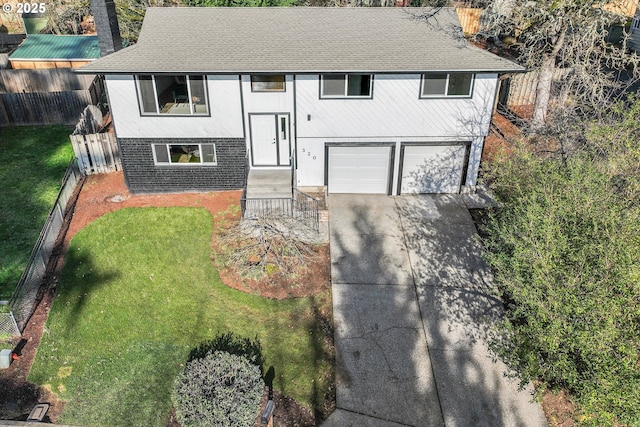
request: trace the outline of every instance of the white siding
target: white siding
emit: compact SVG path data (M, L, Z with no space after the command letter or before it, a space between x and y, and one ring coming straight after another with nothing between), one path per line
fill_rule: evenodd
M130 75L106 75L106 83L110 105L118 137L123 138L174 138L221 137L240 138L244 137L239 80L237 75L224 76L214 75L207 76L208 99L210 112L210 116L205 117L201 116L174 117L165 115L151 116L142 116L139 109L134 78Z
M250 75L242 75L242 81L243 101L246 114L253 113L285 113L283 112L293 113L294 95L294 89L293 76L289 75L285 76L285 92L251 92Z
M259 113L289 114L289 125L287 131L291 149L293 151L294 131L295 127L294 106L294 98L295 86L292 75L285 75L285 92L252 92L250 75L242 75L242 87L245 127L245 133L247 136L247 148L251 148L251 142L249 138L251 134L250 127L249 115ZM284 153L285 148L283 143L281 156L289 157L292 153Z
M497 81L497 74L477 74L474 83L473 97L469 99L420 99L420 74L411 74L407 75L374 75L373 99L319 99L319 75L296 75L297 131L298 137L444 137L453 136L464 137L484 135L488 133L490 119L493 106Z
M476 183L484 138L488 133L498 79L496 74L477 74L474 81L473 97L469 99L420 99L420 74L405 75L374 75L373 99L319 99L319 75L296 75L297 159L297 185L305 187L322 186L325 182L325 143L337 143L394 143L396 152L392 187L395 194L397 188L400 146L404 142L418 143L466 142L471 141L466 186L473 188Z
M402 142L417 143L425 143L462 142L471 141L467 174L466 186L472 188L476 185L483 145L484 136L466 138L450 137L371 138L297 138L298 149L296 181L298 186L305 187L316 187L325 185L325 143L356 143L360 144L373 143L395 143L395 158L392 190L395 195L397 189L400 152Z

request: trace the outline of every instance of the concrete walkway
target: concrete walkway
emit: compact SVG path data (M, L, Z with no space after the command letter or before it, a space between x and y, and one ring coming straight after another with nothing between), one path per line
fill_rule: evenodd
M502 313L501 303L493 294L489 269L480 256L480 249L474 238L476 230L461 196L406 196L402 197L331 195L329 199L335 340L337 356L337 409L322 426L365 426L547 426L541 407L532 401L531 388L518 392L517 383L504 377L505 365L491 360L486 345L487 324L496 320Z

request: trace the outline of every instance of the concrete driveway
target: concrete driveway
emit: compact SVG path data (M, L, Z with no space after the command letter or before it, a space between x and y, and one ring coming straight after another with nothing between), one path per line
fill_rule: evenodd
M398 197L376 196L331 195L329 199L334 318L337 359L337 409L322 426L547 426L541 407L532 401L531 387L518 392L518 384L502 375L507 370L501 362L492 361L487 349L487 325L501 316L501 303L494 295L489 269L480 256L480 248L475 241L476 229L461 196L408 196Z

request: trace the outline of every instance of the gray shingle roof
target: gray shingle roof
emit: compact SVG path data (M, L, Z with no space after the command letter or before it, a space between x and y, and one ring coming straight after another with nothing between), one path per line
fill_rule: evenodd
M278 8L195 8L148 8L137 44L102 58L82 68L82 71L94 73L157 73L161 72L202 73L335 72L389 72L466 71L490 71L505 72L523 70L517 64L467 44L461 36L458 19L453 9L444 8L428 21L416 19L415 14L430 12L427 8L314 8L300 7Z

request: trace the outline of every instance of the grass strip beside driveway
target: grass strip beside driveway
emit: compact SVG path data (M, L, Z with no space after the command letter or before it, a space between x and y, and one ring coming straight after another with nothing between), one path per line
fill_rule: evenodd
M309 406L319 405L323 395L330 383L331 363L323 358L321 331L314 315L320 304L331 304L329 295L294 300L274 301L236 291L222 284L211 262L212 217L208 211L198 208L129 208L103 216L80 231L72 240L55 299L29 380L46 385L67 401L60 423L89 426L161 426L165 424L170 405L170 391L174 378L183 367L189 350L219 332L230 331L245 337L259 337L266 360L265 371L273 366L275 370L275 388Z

